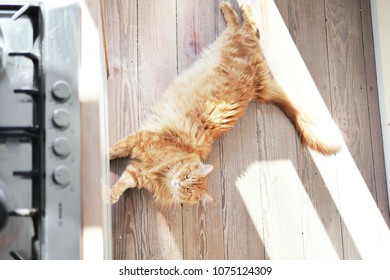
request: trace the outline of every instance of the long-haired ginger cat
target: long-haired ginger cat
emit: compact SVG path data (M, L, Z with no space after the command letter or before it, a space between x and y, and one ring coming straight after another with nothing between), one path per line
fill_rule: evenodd
M257 28L249 5L241 4L243 23L241 24L238 16L228 3L222 2L220 6L227 24L226 28L217 40L207 49L193 66L177 78L166 91L160 103L155 107L150 116L145 122L142 130L125 137L110 148L110 159L130 157L131 161L117 183L112 188L110 194L110 203L115 203L127 188L145 188L154 194L156 200L164 204L209 202L213 200L205 184L205 177L213 170L213 166L202 162L207 159L215 140L223 133L229 130L245 112L250 102L271 103L280 107L294 125L303 144L323 154L333 154L341 148L338 144L324 142L315 135L314 130L318 130L315 120L295 107L273 77L265 60L256 34Z

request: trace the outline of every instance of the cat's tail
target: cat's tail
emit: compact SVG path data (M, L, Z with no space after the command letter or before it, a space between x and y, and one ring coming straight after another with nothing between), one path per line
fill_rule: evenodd
M261 103L270 103L279 107L291 121L294 125L302 143L312 149L326 155L333 154L340 150L343 142L343 139L339 130L331 118L327 116L326 111L323 115L320 109L311 108L317 104L303 104L304 102L293 101L276 81L273 77L267 63L262 54L257 54L262 57L258 69L258 73L259 80L256 86L258 91L254 96L254 101ZM243 23L242 27L249 33L256 34L257 28L253 15L251 7L247 1L243 0L239 3L243 19ZM297 105L301 103L302 105Z
M267 83L267 87L265 88L255 97L254 101L261 103L270 103L276 105L281 109L294 125L302 143L312 149L322 154L327 155L333 154L339 152L342 146L342 137L340 132L336 125L331 118L320 114L319 111L313 110L315 109L296 105L289 97L282 88L275 80L272 80Z

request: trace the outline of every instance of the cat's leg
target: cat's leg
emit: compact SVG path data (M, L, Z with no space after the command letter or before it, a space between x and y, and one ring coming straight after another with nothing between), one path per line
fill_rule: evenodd
M122 139L109 148L109 159L111 160L117 158L122 158L127 157L130 155L133 148L147 137L147 132L143 131L139 131L141 132L134 133Z
M122 158L127 157L130 155L131 151L136 144L137 140L137 133L130 134L132 135L127 136L116 143L112 146L110 147L109 152L109 159L111 160L117 158Z
M316 112L312 110L311 111L307 110L303 107L298 107L288 96L275 80L270 79L264 88L254 101L261 103L270 103L276 105L281 109L294 125L302 143L312 149L326 155L337 153L341 149L342 143L342 137L338 129L334 123L320 116L316 115Z
M248 29L252 31L253 32L257 32L257 26L255 20L253 16L251 5L244 0L239 3L239 4L243 20L243 27Z
M112 204L116 203L119 199L122 194L128 189L137 187L138 181L137 177L137 173L140 171L130 163L122 174L120 178L112 188L110 189L108 201Z
M239 18L237 14L232 8L230 3L223 1L225 2L221 2L220 7L221 11L222 10L227 26L227 28L234 27L232 28L236 28L240 27L240 23Z

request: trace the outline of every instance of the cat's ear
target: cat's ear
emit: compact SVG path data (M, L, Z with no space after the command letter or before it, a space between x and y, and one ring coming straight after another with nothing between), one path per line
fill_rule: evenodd
M215 199L206 191L204 191L201 196L202 205L205 206L206 204L215 202Z
M203 177L207 176L214 168L214 166L210 164L205 164L201 163L200 166L200 172Z

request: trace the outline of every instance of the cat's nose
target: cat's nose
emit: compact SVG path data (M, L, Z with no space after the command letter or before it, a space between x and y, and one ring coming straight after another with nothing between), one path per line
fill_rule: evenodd
M185 187L185 183L180 180L179 181L178 179L177 184L181 189L181 187Z

